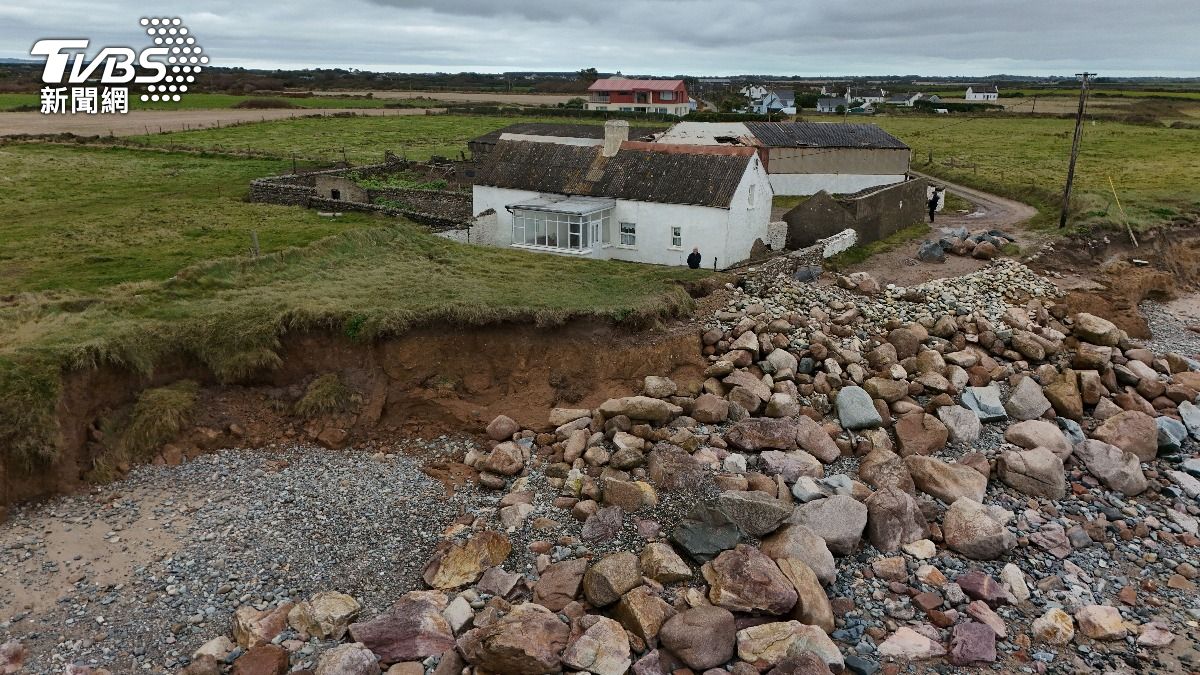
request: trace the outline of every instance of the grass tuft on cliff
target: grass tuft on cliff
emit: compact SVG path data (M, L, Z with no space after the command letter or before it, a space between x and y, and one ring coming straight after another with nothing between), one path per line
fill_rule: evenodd
M170 440L190 422L195 405L199 388L195 381L183 380L167 386L145 390L139 396L131 413L120 442L124 455L131 459L146 460L164 443Z
M296 413L306 419L328 414L346 411L353 401L355 395L341 380L336 373L328 373L314 379L307 387L303 396L296 403L294 407Z

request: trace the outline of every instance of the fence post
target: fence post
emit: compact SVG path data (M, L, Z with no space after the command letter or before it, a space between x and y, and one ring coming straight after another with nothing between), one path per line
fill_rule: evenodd
M251 239L252 247L251 249L252 257L256 258L259 257L260 250L257 232L256 230L251 230Z

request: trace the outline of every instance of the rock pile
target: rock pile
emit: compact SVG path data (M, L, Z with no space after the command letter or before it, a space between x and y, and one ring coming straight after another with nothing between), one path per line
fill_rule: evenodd
M948 229L943 227L939 239L923 241L919 248L917 258L924 262L944 262L946 253L961 256L968 256L982 260L991 260L1001 255L1007 245L1016 243L1011 234L996 230L988 230L971 233L965 228Z
M486 427L491 446L470 450L464 461L499 498L496 508L463 516L448 529L421 573L426 589L409 589L385 612L364 617L355 599L329 591L276 607L238 609L232 637L196 655L186 674L212 673L221 661L244 673L285 673L289 651L312 640L343 641L317 658L317 674L509 672L671 673L680 672L785 673L878 672L886 661L936 660L961 668L1004 662L1014 669L1106 670L1141 663L1153 670L1176 632L1200 620L1194 600L1199 506L1200 365L1184 354L1152 352L1097 315L1067 313L1052 287L1015 262L999 261L976 275L904 289L872 289L869 278L847 278L842 289L757 279L706 325L701 341L710 365L695 382L647 376L640 392L579 409L557 408L531 429L501 415Z

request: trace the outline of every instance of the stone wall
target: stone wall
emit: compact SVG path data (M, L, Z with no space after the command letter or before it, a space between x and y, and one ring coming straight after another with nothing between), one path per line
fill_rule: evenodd
M368 203L386 205L404 210L436 214L464 223L469 222L472 215L472 195L467 193L438 190L425 190L402 188L384 188L367 190ZM404 204L398 208L396 204ZM388 204L382 204L385 200Z
M768 283L780 274L790 275L804 267L821 267L823 260L846 250L858 242L858 233L852 229L846 229L829 237L815 241L811 246L773 256L766 260L755 264L746 270L746 275L759 283Z
M879 188L871 188L855 194L835 197L824 192L817 193L782 216L788 225L787 249L800 249L849 228L857 232L859 243L868 243L884 238L901 229L924 220L926 180L914 179Z

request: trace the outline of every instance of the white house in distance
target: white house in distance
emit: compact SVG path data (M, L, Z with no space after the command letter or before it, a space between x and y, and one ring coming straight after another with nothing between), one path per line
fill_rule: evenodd
M589 87L589 98L586 104L588 110L654 113L681 116L686 115L694 109L683 80L634 79L619 77L597 79Z
M906 179L911 152L908 146L876 125L834 123L784 122L705 123L681 121L656 138L658 143L745 147L754 148L768 174L775 195L810 195L823 191L833 194L850 194L867 188L895 183Z
M887 92L879 88L857 88L851 87L846 90L845 97L852 102L861 102L868 105L874 105L883 104L887 98Z
M835 113L844 112L849 104L846 98L839 96L840 97L822 97L817 100L817 113Z
M683 265L694 246L700 249L705 267L726 268L749 258L755 240L767 240L773 196L769 179L755 150L751 147L682 145L628 141L628 122L613 120L606 123L603 145L500 140L480 164L473 192L473 241L540 252L599 259L616 259L668 265Z
M967 88L965 95L965 100L970 101L997 101L999 94L997 86L993 84L985 85L973 85Z

